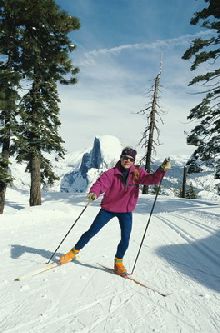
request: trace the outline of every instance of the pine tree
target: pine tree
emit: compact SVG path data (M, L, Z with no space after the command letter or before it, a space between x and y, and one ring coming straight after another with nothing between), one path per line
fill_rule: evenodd
M205 95L201 102L191 110L188 119L197 119L199 123L195 127L188 136L187 143L198 146L195 152L203 160L208 160L213 158L220 153L220 114L219 110L220 102L219 103L220 95L220 69L218 63L220 52L220 1L218 0L205 0L207 7L200 11L195 13L190 23L195 25L202 21L202 27L203 27L208 29L212 37L204 39L200 38L194 40L189 48L185 52L182 58L186 60L193 59L193 63L191 67L192 71L196 70L200 65L205 63L209 64L211 68L209 72L197 76L188 84L191 85L201 83L208 88L203 92Z
M58 104L59 100L56 85L53 80L46 82L41 82L38 86L39 92L36 94L37 89L35 83L29 93L24 96L20 104L19 111L19 116L21 119L16 139L13 147L16 152L18 162L26 161L28 162L26 170L30 172L31 176L30 201L30 205L41 204L41 194L40 185L48 183L52 184L57 178L52 168L51 162L45 156L43 152L52 153L54 150L61 159L64 155L64 150L62 146L63 141L58 134L58 129L60 125Z
M197 197L196 193L193 187L192 182L190 182L189 187L186 192L185 198L190 199L196 199Z
M12 180L12 178L9 170L10 156L11 135L14 128L15 121L16 101L18 95L14 89L13 74L0 68L0 130L0 145L1 149L0 156L0 214L3 213L5 202L5 194L7 186ZM7 79L11 76L11 80Z
M19 106L18 131L16 139L13 148L19 162L24 160L28 161L27 168L31 175L30 201L30 205L37 205L41 204L41 183L47 182L52 183L56 178L49 161L44 154L54 151L62 158L64 154L64 150L62 146L63 141L57 132L60 126L57 87L57 83L66 84L72 84L76 83L76 75L79 69L74 67L70 58L70 54L75 48L68 36L71 31L79 28L80 24L78 19L69 15L58 7L53 0L19 0L16 4L18 15L19 26L22 36L20 40L20 50L21 70L26 81L26 84L31 85L28 93L24 95Z
M197 162L198 158L198 155L196 155L192 154L191 158L187 161L186 165L187 167L187 174L195 173L199 173L203 170L202 169L199 165L198 160Z
M145 165L145 169L150 172L151 168L151 164L152 154L156 152L156 147L160 144L159 140L159 136L160 132L156 122L158 122L157 118L159 117L160 121L163 122L160 116L162 112L159 105L159 90L160 86L161 70L160 70L159 74L155 77L154 82L149 93L150 93L150 101L144 110L139 111L138 114L147 115L147 124L141 139L139 143L145 150L145 154L142 160L144 161ZM144 184L142 191L143 195L148 193L148 186ZM155 131L157 133L157 137L155 140Z
M8 11L9 1L0 1L0 54L1 58L0 65L0 150L0 214L2 214L5 206L5 195L7 186L12 180L9 170L11 147L11 137L16 131L15 129L16 103L19 97L17 91L21 77L19 71L17 71L19 60L19 49L17 43L20 37L19 32L15 24L16 16L16 11Z

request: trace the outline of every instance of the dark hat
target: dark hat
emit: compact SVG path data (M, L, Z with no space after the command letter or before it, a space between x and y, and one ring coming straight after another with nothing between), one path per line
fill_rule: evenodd
M125 156L123 155L130 156L135 159L137 153L136 150L135 150L130 147L125 147L122 151L120 157Z

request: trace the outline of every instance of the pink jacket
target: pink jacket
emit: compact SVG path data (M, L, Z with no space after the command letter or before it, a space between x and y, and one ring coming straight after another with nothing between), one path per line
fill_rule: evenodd
M142 168L132 165L130 169L126 184L122 183L122 174L119 167L120 163L119 161L115 167L110 169L103 173L91 187L90 189L90 193L95 193L98 198L100 194L104 193L104 196L101 202L101 207L106 210L111 212L118 213L130 212L134 210L138 199L139 193L139 184L149 185L154 184L159 184L165 173L161 168L158 168L154 174L150 174ZM134 177L138 170L139 175L138 179L134 179Z

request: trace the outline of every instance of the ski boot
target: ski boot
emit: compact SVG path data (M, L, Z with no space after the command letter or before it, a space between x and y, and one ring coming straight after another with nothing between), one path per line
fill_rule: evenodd
M59 263L61 264L65 264L75 259L76 255L78 254L80 250L77 250L74 248L72 249L67 253L60 257Z
M128 275L127 272L127 271L123 263L123 259L115 258L114 270L115 274L119 275L123 277L126 277Z

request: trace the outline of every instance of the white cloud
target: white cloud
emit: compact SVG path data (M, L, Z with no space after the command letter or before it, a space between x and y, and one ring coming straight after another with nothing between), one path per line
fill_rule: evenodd
M194 39L199 38L203 38L209 35L211 33L208 31L201 31L195 34L189 34L185 35L175 38L163 40L157 40L153 42L149 43L142 43L130 44L120 45L115 47L109 48L97 49L89 51L84 54L85 60L84 58L80 64L81 65L86 65L94 62L94 58L100 55L117 55L122 52L124 51L131 50L155 50L166 47L172 46L176 46L185 45L187 44Z

